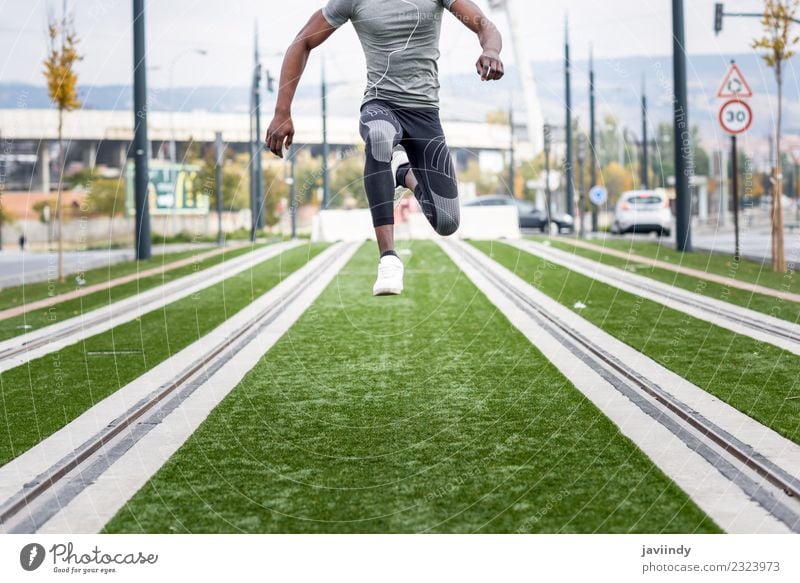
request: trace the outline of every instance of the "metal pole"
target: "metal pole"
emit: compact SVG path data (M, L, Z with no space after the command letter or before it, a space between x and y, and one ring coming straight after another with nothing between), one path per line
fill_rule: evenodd
M254 90L255 139L254 141L255 151L255 162L256 184L255 192L257 208L256 209L256 224L258 229L263 229L265 225L263 192L262 150L260 105L261 103L261 67L258 49L258 35L256 31L255 48L255 58L256 62L255 67L253 92Z
M544 131L544 136L543 140L545 159L545 183L546 205L547 226L550 227L551 204L550 173L550 159L551 137L551 127L546 122L543 127Z
M216 160L216 209L218 217L218 228L217 243L219 246L223 245L222 212L223 208L223 175L224 153L224 149L221 132L216 132L215 138Z
M256 175L255 169L256 147L255 143L259 140L259 136L254 136L253 99L253 93L251 89L250 102L250 108L249 119L250 127L249 131L250 175L250 198L251 220L250 238L251 242L255 242L258 228L257 222Z
M565 59L564 63L565 77L566 131L566 156L565 161L566 183L566 208L565 212L570 215L574 214L574 177L572 163L573 155L572 150L573 146L572 139L571 87L570 56L570 52L568 30L568 21L565 20Z
M590 135L591 157L591 187L597 186L597 167L596 144L596 116L595 85L593 54L593 50L590 54L589 86L590 92ZM599 226L598 206L592 203L592 232L598 232Z
M509 192L512 197L516 197L516 193L515 184L516 180L515 171L515 135L513 111L513 103L510 103L508 112L510 133L509 156Z
M692 160L692 146L690 141L687 90L684 11L683 0L672 0L673 34L674 114L675 185L676 189L676 248L680 251L691 251L691 199L690 182L691 166L686 163Z
M296 178L296 169L295 158L296 148L293 144L289 150L291 178L290 201L291 233L291 238L296 239L296 221L297 201Z
M151 258L151 238L149 208L149 175L148 168L149 146L147 132L146 50L145 37L145 0L133 0L133 18L134 90L134 149L135 171L134 181L135 197L135 243L137 259L142 260Z
M7 162L4 155L2 160L0 160L0 252L3 248L3 226L4 211L2 202L5 186ZM2 131L0 131L0 144L3 144L2 135ZM3 151L7 150L4 146Z
M322 208L327 209L330 203L329 182L329 147L327 133L327 87L325 69L325 60L323 55L322 66L322 87L321 91L322 111L322 169L323 193Z
M641 188L646 190L649 186L648 155L648 134L647 121L648 109L646 92L644 80L643 78L641 104L642 114L642 141L641 164Z
M795 197L795 210L796 208L795 218L797 225L800 226L800 177L799 173L800 168L800 164L798 164L798 160L795 157L794 164L794 175Z
M578 153L577 151L579 185L578 202L579 235L582 239L585 235L585 191L584 166L586 155L586 140L583 133L579 133L578 138Z
M731 183L733 206L733 215L735 238L735 249L734 258L738 261L740 257L739 215L738 179L737 136L731 135Z

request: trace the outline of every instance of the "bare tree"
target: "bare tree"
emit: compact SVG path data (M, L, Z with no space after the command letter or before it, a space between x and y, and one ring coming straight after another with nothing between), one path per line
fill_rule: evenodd
M78 38L75 32L73 15L68 11L67 0L63 0L61 19L50 13L48 19L48 54L44 62L44 74L47 82L49 96L58 109L59 179L56 206L56 223L58 227L58 275L60 283L64 281L62 218L62 188L65 163L65 156L63 140L63 122L65 113L77 109L81 105L77 98L77 74L74 66L83 58L77 51Z
M762 21L765 35L754 40L752 45L753 49L764 49L763 59L774 71L777 86L778 108L775 128L774 143L775 158L772 171L774 188L771 200L771 219L772 227L771 246L773 271L786 272L784 245L784 228L782 202L783 190L781 137L783 117L783 64L794 55L794 49L800 38L792 33L800 0L765 0L764 14Z

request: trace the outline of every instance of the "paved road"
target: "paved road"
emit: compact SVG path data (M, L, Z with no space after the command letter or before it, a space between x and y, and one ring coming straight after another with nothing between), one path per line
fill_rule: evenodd
M0 253L0 288L44 281L57 276L58 257L56 253L50 253L28 252L22 253L17 250L5 250ZM66 252L64 256L65 274L74 274L120 262L134 259L135 255L133 249L117 249L119 250L77 251ZM164 246L154 246L152 250L154 255L177 252L194 248L198 249L207 248L211 244L172 244Z
M769 262L771 258L770 230L763 228L751 229L743 228L740 234L740 245L742 257L761 262ZM713 229L698 227L693 230L692 237L692 243L695 250L706 250L730 254L734 254L734 233L730 228L718 231ZM787 230L785 237L785 251L787 261L793 261L800 264L800 229L792 232ZM601 241L604 236L618 240L625 239L640 241L657 241L656 235L609 235L599 234L596 238ZM667 240L674 246L675 240L674 234Z

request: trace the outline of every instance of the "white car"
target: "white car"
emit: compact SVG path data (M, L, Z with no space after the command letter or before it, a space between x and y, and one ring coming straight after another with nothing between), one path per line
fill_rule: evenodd
M611 229L612 233L617 233L621 234L633 232L639 233L648 232L655 232L664 236L670 236L673 219L668 197L664 192L646 190L624 192L617 202L614 219Z

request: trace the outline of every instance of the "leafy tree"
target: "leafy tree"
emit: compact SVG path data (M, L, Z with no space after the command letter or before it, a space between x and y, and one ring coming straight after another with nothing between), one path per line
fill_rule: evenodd
M598 163L600 167L604 167L614 162L622 164L624 156L624 142L618 120L613 115L607 115L598 129L597 137L598 141L597 147Z
M632 180L631 173L625 169L622 165L617 162L612 162L600 170L600 177L608 192L609 202L610 205L615 204L620 194L628 190L632 187Z
M782 173L778 163L782 158L782 146L781 141L783 114L783 63L792 58L796 46L800 38L793 33L795 15L800 5L800 0L765 0L764 14L762 20L764 35L754 40L751 46L755 49L761 49L765 51L762 57L768 66L773 69L777 87L777 112L774 137L775 153L773 176L775 186L771 201L772 233L771 244L773 272L786 272L782 202L783 190Z
M59 184L56 205L56 222L58 226L58 276L60 282L64 282L62 218L62 186L65 161L63 138L63 121L65 112L73 111L81 106L77 98L77 74L74 66L83 58L77 51L78 38L74 29L74 17L67 9L66 1L59 21L52 13L49 18L48 28L49 52L44 62L44 74L47 82L49 97L58 109L59 179Z

